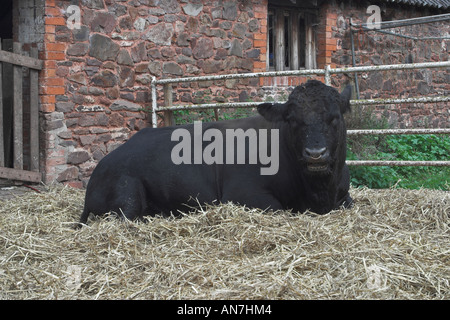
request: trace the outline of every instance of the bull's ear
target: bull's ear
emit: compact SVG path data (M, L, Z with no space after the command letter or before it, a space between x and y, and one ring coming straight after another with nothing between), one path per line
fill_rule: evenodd
M340 109L342 114L343 114L348 111L350 111L350 101L352 94L352 87L350 84L346 86L346 88L342 91L341 95L342 101Z
M284 121L287 119L288 115L288 106L287 104L283 104L275 103L276 104L268 103L265 103L258 105L257 110L258 108L258 111L266 120L271 122Z

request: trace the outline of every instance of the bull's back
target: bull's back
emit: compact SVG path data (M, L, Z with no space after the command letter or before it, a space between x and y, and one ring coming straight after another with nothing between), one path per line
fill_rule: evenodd
M179 209L190 201L191 196L203 202L212 202L217 198L215 184L215 168L211 166L200 165L174 164L171 158L171 151L177 142L171 140L172 128L153 129L149 128L141 130L125 143L104 157L93 171L86 192L86 210L98 214L115 211L123 207L123 202L139 201L143 203L139 206L150 214L165 213ZM144 215L142 211L137 215Z
M224 164L194 164L194 157L192 153L190 164L175 164L172 158L172 149L181 142L177 140L172 141L172 133L178 129L186 130L189 134L192 152L195 143L194 130L199 130L192 124L182 126L159 128L146 128L133 135L128 141L104 157L98 164L90 178L86 193L86 210L98 214L121 210L125 207L131 207L130 211L141 211L132 215L154 214L179 210L185 208L184 204L196 205L197 201L201 203L211 203L217 200L221 202L224 187L232 185L227 189L234 189L235 182L241 185L243 181L254 182L252 173L257 168L247 168L238 164L224 173ZM260 116L250 118L217 122L202 123L203 132L211 128L219 129L225 135L227 129L252 129L266 128L270 125ZM246 179L246 175L252 175L252 180ZM209 143L202 141L202 148Z

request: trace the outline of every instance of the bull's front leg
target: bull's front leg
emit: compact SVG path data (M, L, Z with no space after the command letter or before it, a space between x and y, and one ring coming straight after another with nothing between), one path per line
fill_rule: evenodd
M231 196L224 194L221 201L223 204L230 201L251 208L258 208L264 210L273 210L275 211L284 209L283 207L278 199L275 198L272 194L263 192L251 191L241 191L243 192L235 193Z

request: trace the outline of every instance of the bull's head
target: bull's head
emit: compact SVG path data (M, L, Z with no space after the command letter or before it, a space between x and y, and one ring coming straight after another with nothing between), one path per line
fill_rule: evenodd
M315 80L310 80L306 84L296 87L290 95L288 101L283 104L275 104L265 103L258 106L259 113L267 120L273 122L281 122L288 127L288 143L299 161L306 166L307 172L311 174L327 174L334 170L337 158L342 165L345 160L346 148L346 129L343 114L350 110L351 85L347 86L341 94L335 89Z

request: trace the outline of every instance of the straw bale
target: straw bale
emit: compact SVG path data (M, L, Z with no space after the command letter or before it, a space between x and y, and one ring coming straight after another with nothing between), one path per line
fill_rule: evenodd
M450 299L450 193L445 191L392 189L386 190L351 189L356 204L350 210L338 210L322 216L312 213L268 212L242 207L231 203L188 210L181 218L149 218L147 222L122 221L110 216L90 219L88 225L78 230L73 228L82 210L84 191L58 186L51 186L41 193L30 192L8 200L0 200L0 299Z

